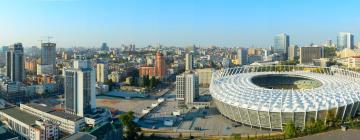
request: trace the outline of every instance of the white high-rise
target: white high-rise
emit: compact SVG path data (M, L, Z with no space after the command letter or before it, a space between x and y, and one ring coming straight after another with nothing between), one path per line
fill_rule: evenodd
M340 32L337 37L337 50L341 51L342 50L346 48L350 49L354 49L354 36L350 33L344 32Z
M192 53L187 53L185 57L185 64L186 62L185 66L185 70L188 71L193 70L193 57Z
M199 95L199 78L197 74L191 72L189 73L184 73L180 75L176 76L176 98L179 104L180 105L184 104L187 105L191 105Z
M75 60L74 61L74 68L66 70L65 71L65 79L64 83L65 91L65 110L70 113L75 114L82 117L86 114L90 114L94 112L96 110L95 83L95 72L91 66L89 60L86 60L82 58Z

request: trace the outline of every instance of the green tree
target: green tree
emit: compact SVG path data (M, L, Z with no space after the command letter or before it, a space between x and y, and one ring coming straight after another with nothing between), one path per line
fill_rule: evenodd
M324 57L327 58L332 58L336 57L336 48L334 47L324 47Z
M141 138L138 133L141 131L141 128L133 121L135 117L134 116L134 112L130 111L130 112L120 115L119 119L122 123L124 127L124 136L126 140L136 140L141 139Z
M290 122L286 124L284 128L284 132L286 137L289 138L295 137L296 135L296 130L295 126L293 122Z

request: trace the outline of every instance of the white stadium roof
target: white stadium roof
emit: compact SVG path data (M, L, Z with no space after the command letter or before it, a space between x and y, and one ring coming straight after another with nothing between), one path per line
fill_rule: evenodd
M222 102L238 107L261 111L278 112L305 112L322 110L326 110L337 107L360 101L360 89L359 78L355 78L351 76L346 76L339 73L334 73L333 75L322 73L318 73L303 71L273 72L254 72L231 74L224 74L224 71L218 71L218 77L214 75L210 91L213 97ZM281 90L283 89L269 89L258 86L251 82L252 77L262 75L267 75L269 74L282 74L297 75L311 78L319 81L323 84L321 86L313 89Z

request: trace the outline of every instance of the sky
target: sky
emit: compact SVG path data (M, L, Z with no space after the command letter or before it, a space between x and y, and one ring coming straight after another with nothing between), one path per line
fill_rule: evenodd
M56 42L58 47L71 47L75 46L94 47L99 47L102 42L107 42L110 47L119 47L123 44L135 43L137 47L161 44L167 46L189 46L194 44L203 47L214 45L226 47L268 47L272 45L274 36L280 33L286 33L290 35L290 44L307 45L311 43L322 44L327 40L332 39L335 43L338 32L350 32L354 34L356 43L360 34L360 0L354 0L0 0L0 46L8 45L18 42L22 42L24 46L40 45L41 40L47 40L47 36L52 36L51 41Z

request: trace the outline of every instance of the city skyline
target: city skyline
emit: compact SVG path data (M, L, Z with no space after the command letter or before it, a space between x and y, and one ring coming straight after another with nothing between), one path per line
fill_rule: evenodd
M27 1L17 0L2 0L0 7L2 11L0 17L4 22L0 22L0 46L9 45L21 41L25 47L39 46L41 40L46 40L44 36L53 36L53 40L60 47L82 46L87 47L100 47L102 42L107 42L110 47L119 47L123 44L129 44L133 43L138 47L161 44L167 46L189 46L194 44L203 47L214 45L226 47L260 47L265 48L273 45L273 37L281 32L290 35L290 44L307 45L311 43L321 44L330 39L336 42L336 38L339 32L349 32L355 35L354 41L358 42L360 30L359 24L360 20L356 14L360 12L356 6L360 3L356 1L349 1L345 2L320 0L316 1L305 0L301 1L290 1L281 0L267 1L263 0L249 1L175 1L164 1L160 0L152 1L139 0L135 1L116 1L110 0L106 2L94 0L89 1L79 0L31 0Z

